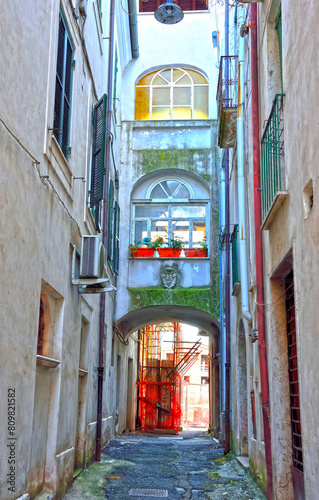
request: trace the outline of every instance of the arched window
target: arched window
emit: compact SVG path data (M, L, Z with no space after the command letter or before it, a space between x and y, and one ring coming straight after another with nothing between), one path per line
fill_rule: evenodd
M208 83L206 79L203 75L196 71L184 68L170 68L152 72L142 77L136 84L135 101L135 120L175 120L204 119L208 119Z
M206 236L208 213L206 200L195 200L191 186L185 182L174 178L168 178L156 182L149 186L147 192L146 197L144 201L139 200L133 201L133 242L143 242L144 237L153 241L159 237L163 238L164 246L172 239L178 239L183 241L186 246L193 247L201 247L200 243Z

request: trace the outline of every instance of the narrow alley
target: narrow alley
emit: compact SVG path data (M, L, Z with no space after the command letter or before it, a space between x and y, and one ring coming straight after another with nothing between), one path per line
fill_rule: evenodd
M224 456L222 447L204 431L198 430L182 431L179 436L134 433L126 434L113 439L103 450L102 460L81 473L71 489L63 499L68 500L96 500L104 498L111 500L166 498L173 500L197 500L201 499L218 500L225 499L242 500L261 500L265 498L249 474L233 455Z

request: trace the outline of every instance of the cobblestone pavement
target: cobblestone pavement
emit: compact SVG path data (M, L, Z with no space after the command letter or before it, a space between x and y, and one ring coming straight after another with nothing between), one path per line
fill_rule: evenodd
M82 472L65 498L65 500L96 500L100 499L117 500L151 500L155 498L167 498L171 500L220 500L225 499L242 500L264 500L265 497L246 471L239 464L234 456L224 456L223 451L219 444L204 432L183 431L179 436L131 433L113 439L103 450L103 455L101 463L97 464Z

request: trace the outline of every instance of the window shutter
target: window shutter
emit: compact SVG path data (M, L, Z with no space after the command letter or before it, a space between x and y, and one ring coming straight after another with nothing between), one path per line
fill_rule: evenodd
M93 139L92 160L91 179L90 202L91 207L95 206L100 201L103 199L104 178L105 168L105 154L106 132L107 97L105 93L96 105L94 109L93 124Z
M119 236L120 214L120 209L118 204L116 200L115 202L114 213L114 224L113 229L114 233L113 244L113 269L114 273L118 274L119 268Z
M112 224L113 226L113 212L114 192L114 188L113 181L111 178L109 186L109 194L108 215L108 225L107 246L107 252L108 260L111 261L112 259L112 247L113 229Z
M73 60L73 48L62 13L60 11L59 24L58 49L57 60L56 79L54 114L54 122L53 133L61 148L66 159L68 159L69 151L69 142L71 99Z

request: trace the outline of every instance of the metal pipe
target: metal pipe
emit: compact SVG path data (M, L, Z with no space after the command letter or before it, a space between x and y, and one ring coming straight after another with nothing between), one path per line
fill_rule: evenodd
M132 57L135 59L139 57L138 33L137 26L137 4L136 0L129 0L128 3L129 13L129 17L130 33L131 43Z
M251 9L250 13L252 26L251 33L251 77L252 99L252 133L253 155L254 202L255 240L256 276L257 298L258 332L258 339L260 370L263 421L264 431L265 453L266 462L267 482L267 496L268 500L273 499L272 477L271 436L270 420L269 391L267 361L267 351L265 329L264 292L263 269L263 254L261 224L262 223L261 208L260 161L259 109L258 80L258 56L257 33L257 4L251 4Z
M101 456L102 421L103 395L103 375L104 371L103 358L103 347L104 331L106 304L106 293L101 293L100 308L99 339L99 355L98 378L98 394L97 417L96 444L96 461L101 461ZM107 91L108 95L107 104L107 130L111 129L112 108L113 102L112 96L113 94L113 70L114 48L114 32L115 0L111 0L110 7L109 47L108 70L108 84ZM111 139L108 133L106 143L106 159L104 183L104 209L102 230L103 238L103 243L106 249L107 247L108 225L108 209L110 162Z
M231 368L230 359L230 245L227 238L225 253L225 304L226 336L225 363L225 430L224 451L226 455L230 450L230 366ZM229 200L229 152L227 148L225 151L225 231L227 236L229 235L230 227ZM229 55L229 1L225 0L225 56ZM226 58L226 86L225 99L229 97L227 92L228 88L229 73L228 62Z
M238 180L238 198L239 220L239 245L240 267L241 296L242 306L242 311L244 318L251 322L252 319L249 307L248 276L247 256L246 233L246 196L244 170L244 82L245 47L245 39L239 35L238 64L238 96L237 119L237 158ZM244 8L238 8L238 22L239 30L245 19L245 15Z

